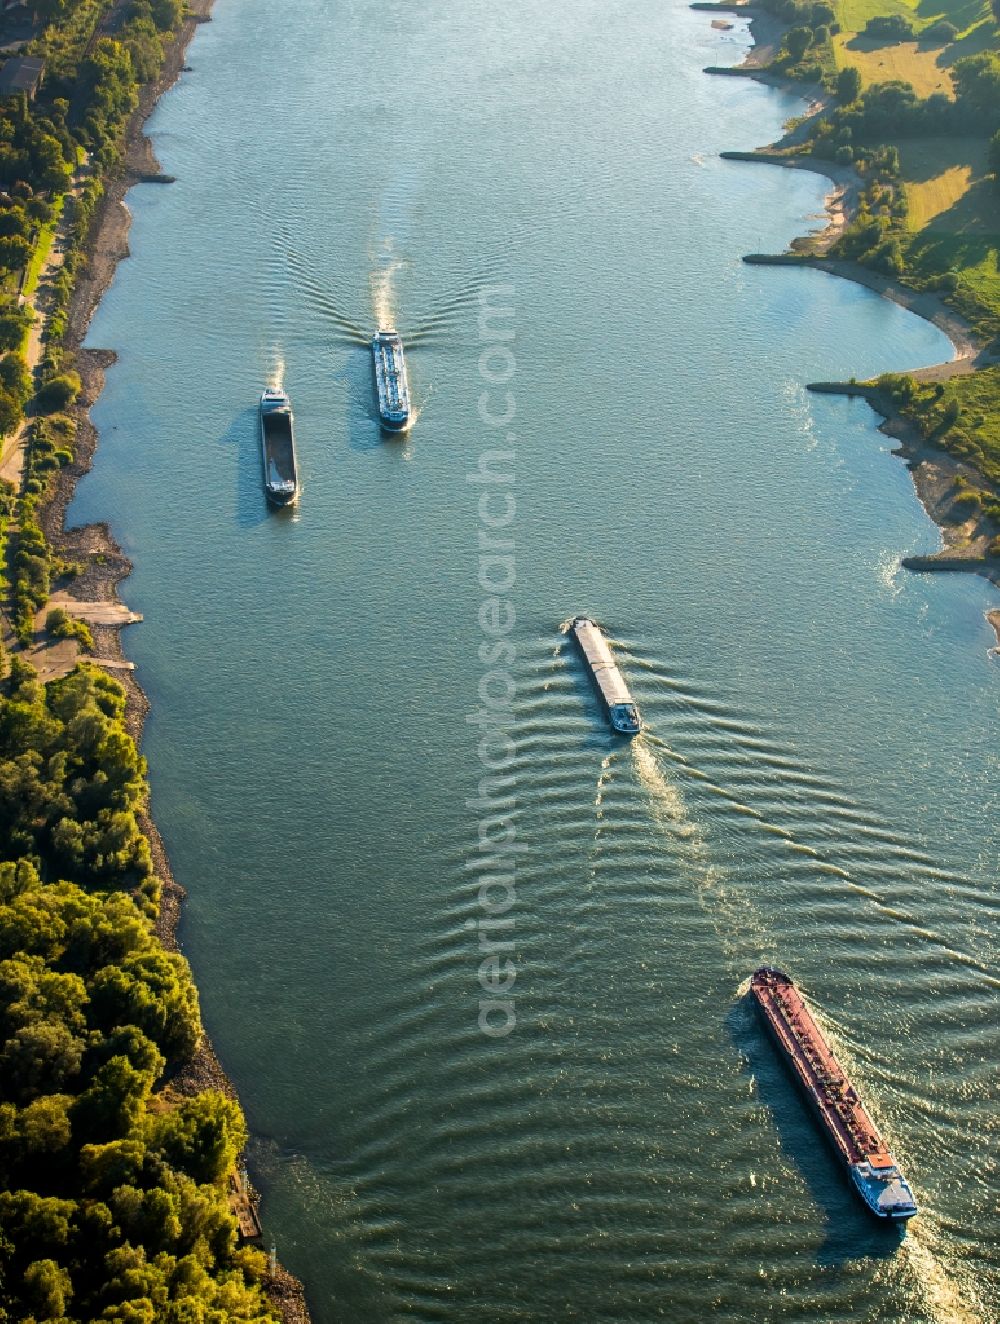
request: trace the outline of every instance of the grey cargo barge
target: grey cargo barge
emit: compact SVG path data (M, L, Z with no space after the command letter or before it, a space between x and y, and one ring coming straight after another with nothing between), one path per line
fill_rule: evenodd
M288 396L280 389L268 388L261 395L259 407L260 433L264 488L268 501L277 506L288 506L294 502L298 494L298 485L292 409Z
M571 629L600 694L614 731L627 735L635 735L641 731L641 720L638 709L617 667L608 644L597 624L588 617L574 618Z

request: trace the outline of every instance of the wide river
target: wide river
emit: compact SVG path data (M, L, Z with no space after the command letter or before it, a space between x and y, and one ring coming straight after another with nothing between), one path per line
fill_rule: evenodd
M932 364L952 352L936 329L859 288L819 273L744 267L742 252L779 249L823 210L820 176L720 161L719 151L769 142L801 102L746 81L705 76L703 65L738 61L750 41L742 25L722 33L679 0L509 0L500 6L390 0L221 0L151 124L157 152L177 184L134 189L132 251L95 320L89 342L120 354L95 413L102 445L70 515L109 521L136 566L123 595L146 618L124 640L154 707L146 734L155 812L188 900L181 934L201 990L205 1021L248 1111L269 1239L306 1284L317 1324L827 1320L983 1321L1000 1319L997 1112L1000 799L992 588L974 577L913 577L898 562L939 542L867 405L806 395L804 382ZM802 983L906 1169L923 1208L904 1238L869 1219L831 1158L744 998L749 973L767 959ZM632 744L612 737L563 627L582 611L606 624L647 725ZM283 379L295 406L303 493L294 515L265 509L257 444L255 398L271 379ZM379 436L366 335L388 318L404 333L418 421L405 441Z

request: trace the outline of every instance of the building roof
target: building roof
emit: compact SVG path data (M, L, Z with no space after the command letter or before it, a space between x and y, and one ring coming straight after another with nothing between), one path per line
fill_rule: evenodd
M35 57L20 56L7 60L0 71L0 97L9 96L23 91L31 97L36 93L44 71L44 61Z

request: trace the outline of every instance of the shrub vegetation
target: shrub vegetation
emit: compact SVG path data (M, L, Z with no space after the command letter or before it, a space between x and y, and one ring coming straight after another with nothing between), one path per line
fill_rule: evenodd
M257 1252L238 1249L225 1194L225 1180L247 1136L239 1106L215 1092L178 1096L163 1084L194 1051L201 1033L196 993L184 958L164 949L151 928L158 888L136 814L145 793L144 764L123 724L125 697L120 685L96 669L83 666L61 681L42 686L28 666L14 658L9 695L0 698L0 1068L0 1316L8 1320L164 1322L274 1320L258 1286L265 1264Z

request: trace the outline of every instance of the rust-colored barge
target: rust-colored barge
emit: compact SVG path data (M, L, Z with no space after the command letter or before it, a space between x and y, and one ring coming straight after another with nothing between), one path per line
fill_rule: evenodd
M759 968L751 977L750 990L766 1024L867 1208L880 1219L907 1220L919 1211L912 1192L886 1144L837 1059L791 978L781 971L767 966Z

